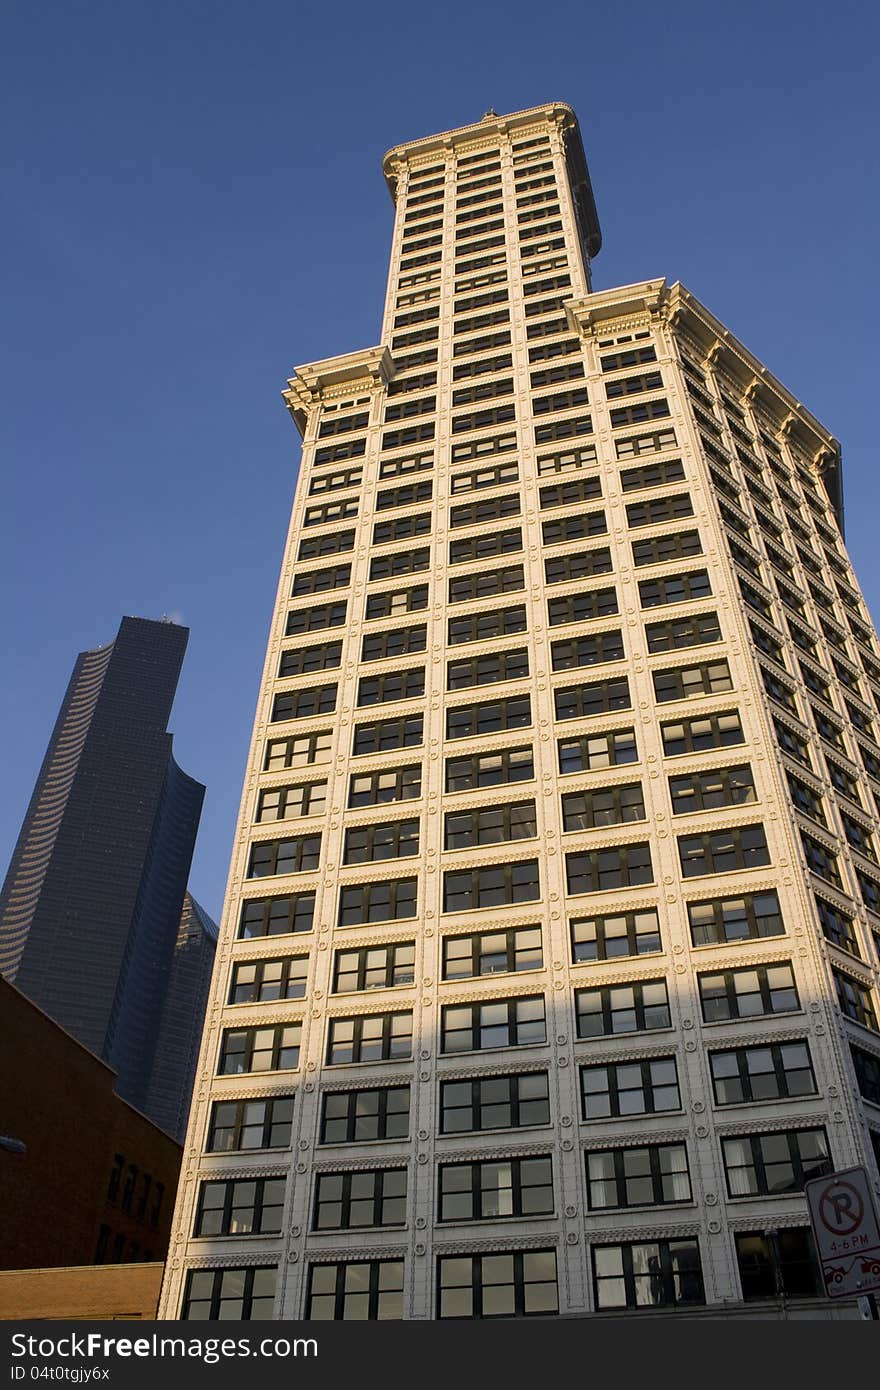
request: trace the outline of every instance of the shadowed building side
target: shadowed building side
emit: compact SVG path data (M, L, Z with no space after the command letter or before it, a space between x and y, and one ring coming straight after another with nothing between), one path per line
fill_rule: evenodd
M169 968L147 1096L146 1108L156 1123L181 1142L185 1134L207 999L210 986L218 931L217 925L188 891L185 895L172 961Z

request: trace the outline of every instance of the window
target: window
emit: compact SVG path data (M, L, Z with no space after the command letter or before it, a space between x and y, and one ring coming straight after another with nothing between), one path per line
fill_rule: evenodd
M362 481L363 469L359 466L325 474L317 474L312 478L309 489L309 496L326 492L359 486Z
M608 529L606 516L604 511L580 513L542 522L542 537L544 545L553 545L593 536L606 534Z
M410 1089L407 1085L374 1089L362 1089L324 1092L319 1142L327 1144L406 1138L409 1132Z
M543 964L541 929L537 926L498 931L446 937L443 942L443 979L463 979L498 973L510 973L540 968Z
M656 350L651 344L642 347L617 352L600 357L601 371L606 372L643 363L656 361Z
M525 585L523 568L521 565L477 574L461 575L449 578L449 602L455 603L499 595L524 589Z
M806 1182L831 1171L831 1161L825 1129L817 1128L722 1139L721 1145L729 1197L761 1196L803 1190Z
M618 1116L667 1112L681 1110L676 1061L674 1057L595 1066L581 1067L581 1088L584 1120L588 1120Z
M610 1245L593 1245L592 1250L595 1302L597 1309L673 1306L705 1303L698 1242L696 1238Z
M327 781L322 781L263 790L259 795L256 816L257 823L261 823L322 814L325 808Z
M404 1168L335 1173L319 1173L316 1182L312 1229L316 1231L397 1226L406 1225L407 1172Z
M602 496L601 482L598 476L590 476L552 485L543 486L539 490L539 502L542 510L571 505ZM595 516L605 516L600 511Z
M545 579L548 584L553 584L594 577L612 571L611 551L606 546L594 550L544 559Z
M232 1004L244 1004L305 997L309 959L307 955L274 959L238 962L234 965L228 1002Z
M485 559L522 550L522 533L519 527L506 530L498 530L453 540L449 544L449 563L453 565Z
M558 720L586 717L616 710L631 709L631 701L628 681L625 676L617 679L583 684L572 688L557 688L554 693L555 715Z
M329 685L276 694L273 703L271 718L273 722L281 722L333 712L336 705L337 685Z
M421 548L410 548L386 554L375 556L371 561L369 575L371 581L429 569L430 557L430 547Z
M438 1165L438 1221L474 1221L554 1213L554 1199L551 1156L546 1156Z
M365 635L362 642L361 660L367 662L424 651L426 647L427 626L424 624L407 628Z
M215 1102L212 1107L209 1131L206 1146L207 1152L234 1152L253 1149L269 1149L288 1148L291 1142L294 1096L283 1096Z
M791 1298L817 1296L824 1292L816 1273L813 1242L808 1228L784 1228L776 1230L735 1234L737 1258L744 1301L772 1299L784 1296Z
M315 870L318 865L322 837L318 835L293 838L252 844L247 877L251 878Z
M521 513L521 502L519 493L510 493L501 496L451 507L449 523L451 529L457 529L464 526L481 524Z
M647 624L645 628L649 653L656 653L716 642L721 640L721 632L717 617L714 611L688 617Z
M398 821L347 828L345 834L343 863L347 865L417 855L419 850L419 818Z
M555 1250L530 1251L440 1257L438 1261L438 1318L443 1319L545 1316L559 1312Z
M632 542L633 561L636 567L692 557L703 553L700 537L696 529ZM650 524L651 517L635 524Z
M596 458L596 443L585 443L573 449L561 449L551 453L538 453L538 478L544 478L547 474L574 473L580 468L595 468ZM562 347L564 343L549 343L546 353L551 354L554 347ZM539 349L532 347L530 355Z
M354 517L358 514L358 498L337 502L310 506L305 509L302 526L307 527L324 524Z
M638 755L634 731L630 728L607 733L558 740L559 773L565 774L589 770L595 770L634 762L638 760Z
M807 745L803 738L787 725L774 717L773 724L778 745L782 751L799 762L806 767L812 769L812 765Z
M357 756L366 754L386 751L398 748L421 745L423 741L423 715L411 715L356 725L354 732L353 755Z
M548 1074L544 1071L518 1075L492 1076L442 1082L440 1088L440 1130L442 1134L476 1132L544 1125L549 1123L550 1114Z
M667 756L677 756L688 753L741 744L745 741L738 714L733 711L661 725L664 751Z
M798 811L816 821L823 826L827 826L827 821L823 805L822 797L813 788L796 777L790 771L786 770L786 777L792 802Z
M368 595L364 618L373 619L398 615L427 608L429 591L426 584L406 589Z
M454 792L533 779L534 767L531 745L497 751L447 759L445 791Z
M841 810L841 820L845 836L848 843L854 850L877 863L877 856L872 837L868 829Z
M510 729L528 727L531 723L531 711L529 696L520 696L508 699L450 708L446 716L446 736L450 739L470 737Z
M537 860L528 860L513 863L492 865L481 869L445 872L443 876L443 912L453 912L537 900L541 894Z
M297 648L282 652L278 672L279 679L321 670L339 667L341 663L342 641L335 641L308 647Z
M640 581L638 586L642 609L711 596L712 591L707 570L698 570L687 574L663 576Z
M355 549L355 527L347 531L335 531L327 535L313 535L299 542L299 550L296 560L315 560L324 555L343 555L346 551Z
M193 1236L229 1236L259 1234L274 1235L281 1233L286 1178L280 1176L236 1181L210 1181L201 1183Z
M419 798L422 790L422 772L420 763L393 769L350 775L348 805L353 808Z
M427 452L381 461L379 469L379 477L383 480L390 477L401 476L433 468L434 462L433 453ZM435 373L428 373L433 378L437 377ZM431 381L424 384L432 384Z
M646 819L645 806L641 783L636 782L627 784L568 794L562 796L563 826L565 831L580 831L639 821Z
M771 699L794 715L798 716L798 706L794 691L787 683L782 681L762 665L760 671L763 684L767 694Z
M876 1105L880 1106L880 1057L865 1052L855 1047L851 1047L851 1054L859 1092L863 1097Z
M775 966L765 966L708 974L697 975L704 1022L709 1023L796 1011L800 1006L791 964L786 963Z
M572 958L575 963L620 958L657 953L662 950L657 911L654 907L627 913L583 919L571 919Z
M302 1023L298 1022L259 1028L255 1027L225 1030L222 1035L218 1075L232 1075L293 1069L298 1068Z
M622 491L627 492L649 488L684 479L685 475L681 459L672 459L621 470L620 476Z
M661 703L673 700L694 698L706 694L723 693L734 688L727 660L723 660L667 670L654 671L652 675L656 701Z
M397 1320L403 1318L404 1260L371 1260L314 1264L310 1266L305 1316L307 1320Z
M670 496L654 497L626 505L627 522L630 529L694 516L693 507L689 493L683 493Z
M335 564L329 570L308 570L301 574L294 574L290 598L299 599L305 594L324 594L330 589L342 589L352 582L352 566L348 564Z
M451 491L454 496L468 491L486 489L519 481L518 464L510 463L466 471L453 475L451 481ZM514 435L509 447L516 448L516 439Z
M711 945L781 935L785 930L777 895L772 892L744 895L740 897L689 903L687 908L693 946Z
M325 418L319 428L318 437L322 438L365 427L368 422L368 412L364 412L353 415Z
M662 388L662 374L658 371L653 371L635 376L610 380L606 380L605 385L606 398L610 400L631 395Z
M386 510L402 506L411 506L430 499L432 495L432 484L431 479L378 491L376 497L376 510Z
M194 1270L188 1271L181 1313L181 1320L270 1320L273 1315L277 1271L275 1267L225 1268Z
M343 886L340 891L338 925L345 926L381 921L408 919L416 915L416 898L417 880L413 878L400 879L363 885Z
M811 706L814 723L821 737L833 746L845 752L842 729L815 707Z
M816 1090L809 1049L807 1042L791 1042L708 1053L716 1103L722 1105L770 1100L815 1094Z
M610 420L612 429L619 428L630 425L668 417L670 413L668 402L664 399L660 398L650 401L610 410Z
M425 667L419 667L372 677L362 677L358 684L357 704L359 708L378 703L417 698L424 694L425 686Z
M548 599L548 619L551 626L574 622L582 622L604 616L617 614L619 612L615 587L609 587L598 589L589 589L562 597ZM620 633L616 635L620 643Z
M815 900L823 933L826 938L841 949L859 957L860 953L852 919L838 908L817 896Z
M551 662L553 671L575 669L579 667L614 662L624 659L623 635L619 629L585 636L551 642ZM565 605L573 604L576 600L564 600ZM551 625L555 619L551 616Z
M665 979L624 984L574 992L578 1038L589 1038L666 1028L672 1025Z
M775 661L784 668L785 663L781 647L777 641L759 625L748 619L748 625L755 645L758 650Z
M840 1010L846 1017L873 1031L880 1031L872 999L872 992L869 986L838 970L832 970Z
M753 803L758 799L750 766L746 764L709 771L692 773L669 778L670 795L674 815L690 814L697 811Z
M412 1012L397 1012L349 1018L332 1018L329 1022L326 1061L327 1065L340 1065L411 1057L412 1051Z
M517 649L451 661L447 662L447 690L456 690L508 680L526 678L530 672L527 649Z
M248 899L242 904L238 935L238 939L251 939L259 937L312 930L315 898L314 891L277 897Z
M809 837L801 831L801 838L805 859L808 867L813 873L838 887L842 887L842 883L836 857L825 845Z
M649 843L642 842L633 844L566 855L567 890L569 894L591 893L622 887L630 887L654 882Z
M365 452L366 444L365 438L348 440L334 446L326 446L315 451L313 462L316 467L329 463L342 461L363 456Z
M337 951L335 958L333 993L359 992L375 988L386 988L414 983L415 946L413 941L393 945L362 948L350 951Z
M591 1212L632 1207L664 1205L692 1201L686 1145L682 1144L660 1144L651 1146L590 1151L585 1154L588 1206Z
M546 1042L545 1010L543 995L516 998L463 1005L448 1005L441 1009L441 1053L447 1055L455 1053L525 1045Z
M509 804L446 813L444 820L444 849L451 850L477 845L492 844L537 836L537 819L534 799Z

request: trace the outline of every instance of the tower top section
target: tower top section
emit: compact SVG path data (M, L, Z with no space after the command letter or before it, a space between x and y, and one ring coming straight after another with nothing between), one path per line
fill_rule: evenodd
M467 152L499 145L513 138L522 139L531 131L542 132L549 126L559 131L566 154L572 193L587 254L592 259L601 248L601 233L578 120L572 107L562 102L550 103L499 116L490 108L478 122L394 146L384 156L383 169L392 197L396 203L401 175L407 170L414 172L430 162L446 161L447 157L459 158Z

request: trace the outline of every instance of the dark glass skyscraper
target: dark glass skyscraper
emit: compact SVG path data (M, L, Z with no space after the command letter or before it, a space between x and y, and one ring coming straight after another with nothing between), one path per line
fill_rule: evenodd
M0 971L55 1020L117 1071L119 1094L151 1115L154 1067L160 1046L160 1023L173 970L183 902L205 788L182 771L174 760L167 725L188 639L188 629L170 622L123 617L115 642L78 656L0 896ZM192 1072L187 1053L180 1058L180 1085L190 1091ZM168 1065L163 1068L163 1120L167 1126Z

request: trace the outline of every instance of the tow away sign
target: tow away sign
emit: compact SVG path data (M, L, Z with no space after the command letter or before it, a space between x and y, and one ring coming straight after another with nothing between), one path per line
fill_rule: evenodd
M822 1270L826 1294L832 1298L865 1294L880 1287L880 1223L869 1178L864 1168L854 1167L807 1183L805 1189L816 1247Z

